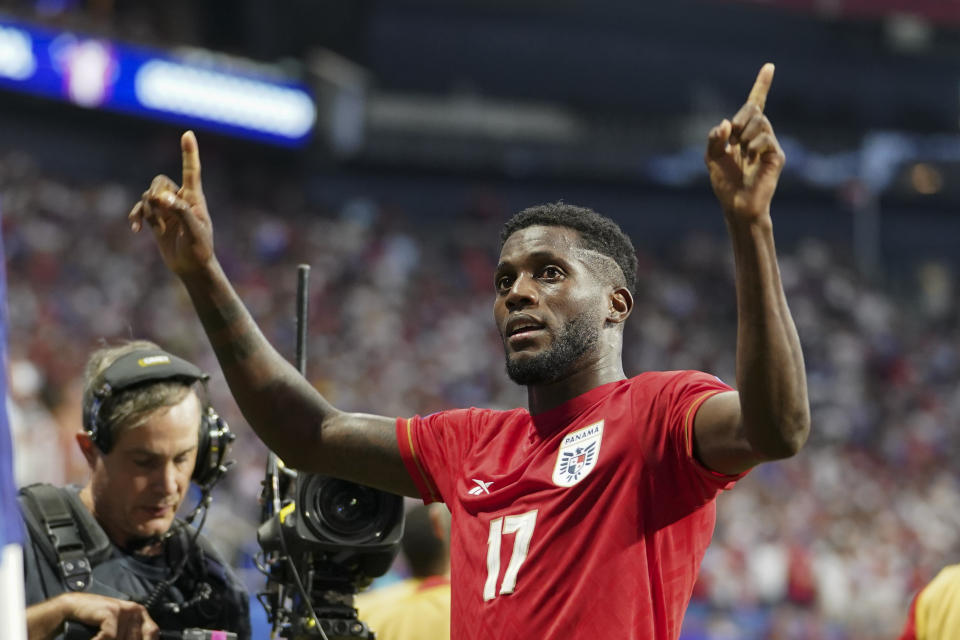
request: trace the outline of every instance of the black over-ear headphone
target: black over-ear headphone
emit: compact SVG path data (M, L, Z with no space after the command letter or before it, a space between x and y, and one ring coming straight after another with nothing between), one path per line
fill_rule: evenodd
M169 380L181 381L188 385L200 381L205 385L209 377L194 365L176 356L158 349L141 349L123 355L107 367L90 386L83 403L83 425L93 441L102 452L108 453L113 445L113 433L100 421L99 413L104 402L112 395L139 385ZM228 467L225 460L231 444L236 437L211 406L207 405L203 410L199 432L198 452L192 480L202 487L209 487L219 480Z

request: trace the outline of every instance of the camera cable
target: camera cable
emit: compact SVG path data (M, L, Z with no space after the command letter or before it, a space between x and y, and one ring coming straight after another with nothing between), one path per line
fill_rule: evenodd
M293 578L296 586L306 606L311 619L315 625L318 632L323 640L329 640L323 629L319 619L312 605L309 595L304 586L288 550L284 533L283 534L282 525L279 537L284 559Z
M183 522L175 521L174 526L161 537L165 542L181 531L188 539L184 546L182 556L177 565L168 578L157 584L149 595L139 601L149 612L156 606L158 601L181 576L191 555L191 550L200 548L196 544L201 531L206 521L212 499L210 495L211 486L207 486L202 489L202 495L197 505L188 517ZM202 512L200 522L192 534L186 529L200 512Z

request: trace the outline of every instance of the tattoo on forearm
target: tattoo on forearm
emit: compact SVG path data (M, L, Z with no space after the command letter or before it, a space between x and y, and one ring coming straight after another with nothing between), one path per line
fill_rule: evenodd
M212 346L220 358L225 359L230 362L239 363L246 359L257 350L259 342L257 329L244 308L238 301L231 300L222 305L212 305L208 308L198 309L198 314L207 333Z
M236 300L228 300L226 304L218 305L214 301L202 308L198 306L197 311L202 323L209 335L225 333L236 330L237 326L242 323L246 316L245 308Z
M216 335L210 335L210 343L223 363L240 363L247 359L258 349L259 343L256 335L246 331L238 335L232 332L224 332Z

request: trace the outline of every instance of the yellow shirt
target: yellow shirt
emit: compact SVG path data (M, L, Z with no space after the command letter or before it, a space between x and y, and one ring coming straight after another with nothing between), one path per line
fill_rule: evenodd
M399 583L358 595L355 602L360 620L366 623L376 636L377 640L450 640L450 581L444 577L436 576L424 579L412 578Z
M951 565L943 569L919 594L916 599L914 611L915 636L917 640L949 640L960 638L960 565Z

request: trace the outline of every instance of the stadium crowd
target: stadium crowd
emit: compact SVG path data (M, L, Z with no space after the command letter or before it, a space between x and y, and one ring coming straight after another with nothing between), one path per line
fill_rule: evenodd
M718 502L718 530L705 558L683 637L708 639L847 640L896 637L913 594L941 568L960 558L960 470L953 461L960 442L953 418L960 413L960 340L952 271L943 264L916 263L896 288L870 284L856 274L843 250L810 238L780 250L783 281L804 347L813 415L812 441L796 459L758 467ZM292 186L255 201L231 198L227 185L210 180L207 190L217 228L218 254L250 310L273 343L293 355L295 265L312 265L308 377L338 406L406 416L453 406L522 406L524 393L504 376L502 349L491 320L492 282L498 227L510 213L493 198L479 198L454 215L423 225L416 212L362 197L317 206ZM78 482L85 470L72 437L80 425L80 371L86 354L103 339L150 338L212 372L213 402L240 435L233 451L239 463L215 494L215 509L205 530L247 570L256 551L257 497L266 451L239 416L181 285L166 273L149 239L131 236L123 217L138 194L118 182L80 183L41 171L29 155L11 152L0 158L3 234L8 262L11 404L18 481ZM635 237L640 255L640 285L623 352L628 374L647 369L702 369L733 383L735 315L732 266L726 237L691 233L659 251ZM252 592L263 586L263 579L252 569L245 574Z

